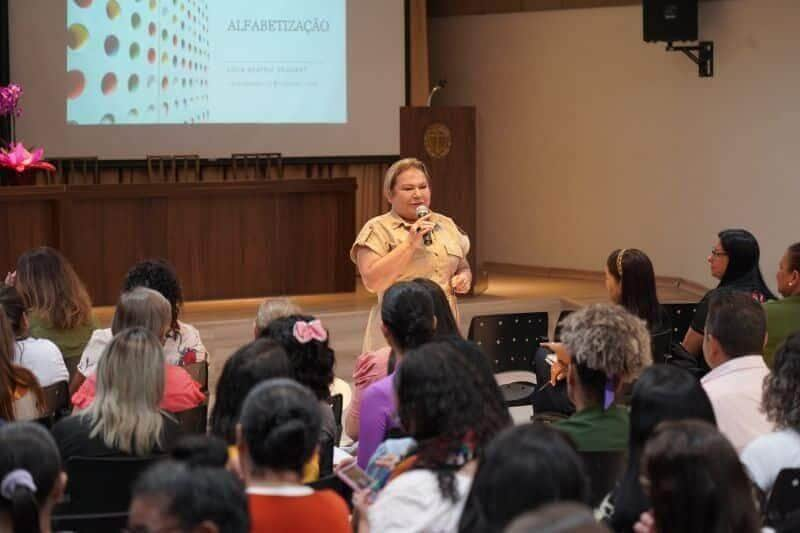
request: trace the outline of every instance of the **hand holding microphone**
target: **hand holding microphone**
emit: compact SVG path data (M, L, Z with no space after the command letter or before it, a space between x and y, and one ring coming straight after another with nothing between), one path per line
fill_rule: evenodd
M431 232L435 229L435 224L429 221L429 217L431 216L431 212L427 206L423 204L418 206L416 209L416 213L418 220L414 226L417 226L415 230L417 233L421 233L423 237L423 242L425 246L430 246L432 243L432 237ZM424 225L417 225L424 221Z

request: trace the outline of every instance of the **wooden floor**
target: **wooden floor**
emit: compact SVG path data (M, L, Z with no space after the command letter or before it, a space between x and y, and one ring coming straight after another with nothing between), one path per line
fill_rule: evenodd
M488 288L484 294L460 299L462 330L466 332L470 321L475 315L536 311L549 311L552 328L561 309L574 309L590 303L607 301L607 294L602 279L579 279L490 272ZM253 338L253 318L262 299L240 299L223 301L193 302L186 303L180 319L197 327L206 346L211 353L210 386L213 393L223 365L232 352ZM336 375L350 383L355 359L360 350L369 311L377 300L360 285L355 293L302 296L290 298L307 313L320 318L330 333L332 345L336 352ZM680 288L672 284L659 284L659 298L664 302L697 302L701 296L696 291ZM95 308L98 319L106 328L113 314L113 307Z

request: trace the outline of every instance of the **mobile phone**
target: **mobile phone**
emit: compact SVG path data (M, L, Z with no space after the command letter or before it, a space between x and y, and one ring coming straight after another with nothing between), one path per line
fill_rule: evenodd
M548 354L545 358L545 362L550 366L552 366L557 360L557 356L554 354Z
M377 482L354 462L340 468L336 472L337 476L355 491L372 488L375 484Z

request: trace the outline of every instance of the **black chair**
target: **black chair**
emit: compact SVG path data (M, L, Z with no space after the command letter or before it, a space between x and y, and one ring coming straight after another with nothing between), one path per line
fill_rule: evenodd
M208 406L206 402L203 403L193 408L179 412L172 413L179 423L183 434L205 434L207 429L208 415Z
M345 483L337 476L334 474L324 477L322 477L317 481L309 483L308 486L317 491L322 490L331 490L335 492L344 499L352 511L352 496L353 492L352 488Z
M665 363L666 361L665 355L670 351L670 347L673 340L673 330L667 329L650 336L651 340L652 358L654 363Z
M477 316L472 319L469 329L468 338L478 344L489 359L495 374L518 371L525 372L524 380L517 380L499 385L507 407L531 405L532 399L536 384L535 369L535 353L541 342L547 341L548 325L548 312L534 312L529 313Z
M672 303L663 305L669 314L672 326L672 339L676 342L681 342L684 338L690 326L697 307L697 303Z
M53 531L66 531L78 533L103 533L115 531L119 531L127 526L128 514L127 512L90 514L68 515L54 516L51 523Z
M319 477L322 478L328 476L333 473L334 465L333 466L334 445L333 441L327 433L321 431L318 446Z
M590 482L590 500L589 505L594 508L598 506L609 492L613 489L625 470L627 458L627 451L606 451L602 452L578 452L584 462L585 469Z
M199 383L204 393L208 393L208 364L207 360L189 364L183 367L197 383Z
M768 500L766 508L766 524L779 532L795 532L800 531L800 469L795 468L781 470L773 486L772 492Z
M565 318L575 311L573 310L562 310L559 315L554 332L553 338L554 342L561 342L561 335L562 323Z
M91 515L115 513L126 513L130 502L132 485L142 471L158 460L159 456L141 457L72 457L67 460L66 467L68 482L63 500L57 505L53 515L58 518L79 515Z
M332 408L337 429L337 437L342 435L342 430L343 402L343 394L335 394L330 397L328 402ZM337 442L333 444L338 445L338 437Z
M71 410L71 400L67 381L62 381L43 388L46 407L46 415L52 417L54 422L59 420L64 417L69 415Z

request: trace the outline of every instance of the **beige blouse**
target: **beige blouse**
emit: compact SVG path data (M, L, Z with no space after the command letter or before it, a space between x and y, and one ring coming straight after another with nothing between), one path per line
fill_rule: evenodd
M447 297L457 321L459 317L455 293L450 282L459 265L469 252L470 244L468 236L448 217L434 212L430 220L436 224L431 234L432 244L416 250L404 273L396 281L407 281L418 277L430 279L441 286ZM373 218L366 223L359 233L350 251L351 260L356 263L359 247L366 247L382 258L407 239L411 225L393 212L391 212ZM383 293L378 293L378 305L371 309L363 344L363 352L373 351L387 345L380 330L380 307Z

